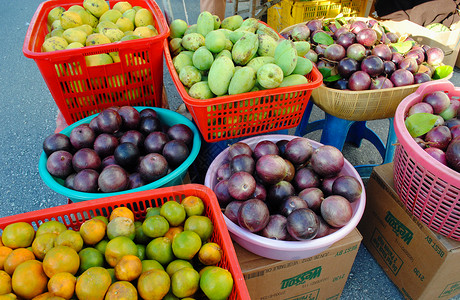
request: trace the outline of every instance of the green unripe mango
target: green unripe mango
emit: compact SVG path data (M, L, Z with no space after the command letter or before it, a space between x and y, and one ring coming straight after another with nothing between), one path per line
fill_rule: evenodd
M176 72L179 74L183 67L188 66L193 66L192 57L184 53L185 51L180 53L172 59Z
M213 15L214 21L214 30L216 30L220 28L221 22L220 17L216 15Z
M254 57L254 58L250 60L246 66L253 68L255 71L256 73L260 67L266 64L270 63L274 63L275 61L274 57L268 56L257 56L259 57Z
M83 44L86 42L87 34L84 32L75 28L70 28L63 31L62 37L64 37L69 44L75 42L77 42Z
M243 37L242 37L233 45L232 52L232 57L234 62L239 65L246 65L255 55L257 53L259 42L257 34L247 32Z
M292 74L299 74L304 76L310 73L313 67L313 66L312 62L308 59L304 57L300 57L300 55L297 59L297 63L296 66L293 71Z
M173 38L182 38L184 34L188 27L188 25L185 20L180 19L176 19L172 21L170 25L170 37Z
M227 29L221 28L217 29L217 31L219 31L223 33L224 33L225 36L228 40L230 37L230 35L233 31Z
M221 56L226 56L231 59L232 59L232 56L230 51L225 49L223 50L215 56L215 60L219 58Z
M279 87L284 87L298 85L302 84L306 84L308 83L308 79L306 77L299 74L292 74L284 78Z
M184 36L191 33L196 33L197 31L197 24L193 24L189 26L184 33Z
M42 45L42 51L44 52L48 52L66 49L67 45L68 47L68 42L62 37L57 36L53 36L45 40Z
M175 56L179 54L180 52L184 50L181 43L182 43L182 39L180 38L174 38L169 41L169 48L173 56Z
M199 99L209 99L214 97L214 95L210 89L208 83L208 82L203 80L203 81L198 82L191 86L189 90L188 89L188 93L192 98Z
M274 39L276 41L278 41L280 38L279 34L273 29L272 28L265 25L261 23L259 23L259 27L256 31L257 34L264 34L268 35Z
M182 45L186 50L195 51L200 47L204 45L205 44L205 40L204 36L198 33L189 33L191 34L184 35L182 39Z
M202 71L204 71L209 70L214 60L213 54L204 46L202 46L195 51L192 58L193 65L198 69Z
M295 68L297 63L297 52L292 41L288 40L281 40L278 44L275 50L274 59L275 57L275 62L283 71L284 76L287 76L291 74Z
M271 63L262 66L258 69L257 74L257 82L264 88L270 89L271 88L275 88L279 86L283 80L284 76L283 75L283 71L278 65Z
M228 95L233 95L247 92L251 90L254 86L256 82L256 73L254 69L250 67L242 67L237 69L234 74L230 82L228 90Z
M181 53L188 55L191 59L193 56L194 51L187 50L185 50L181 52Z
M209 12L208 11L204 11L199 14L197 21L197 33L198 33L205 37L208 33L214 30L214 19L213 15Z
M244 20L243 20L242 16L238 15L235 15L227 17L221 22L221 28L227 29L233 31L239 28L242 24Z
M200 81L201 81L201 73L198 69L193 66L184 66L181 70L179 74L179 78L180 80L184 85L185 86L190 88L192 85Z
M234 44L242 37L247 33L249 33L249 31L234 31L229 34L229 40Z
M213 53L218 53L225 49L227 39L222 31L217 30L213 30L206 35L205 40L205 45L207 49Z
M270 56L274 57L275 50L278 44L271 36L264 34L258 34L259 43L259 47L257 53L260 56Z
M231 51L233 47L233 43L228 39L227 38L224 50L226 50Z
M255 33L258 28L259 24L259 23L258 19L250 17L250 18L245 19L241 25L238 29L239 30L244 30L249 31L253 33Z
M309 42L305 41L296 41L295 40L294 45L297 51L297 55L302 57L306 55L308 53L311 48L311 46Z
M208 84L211 90L215 95L219 96L223 95L227 93L229 84L234 73L234 65L233 60L222 54L218 59L215 60L210 69L208 75Z

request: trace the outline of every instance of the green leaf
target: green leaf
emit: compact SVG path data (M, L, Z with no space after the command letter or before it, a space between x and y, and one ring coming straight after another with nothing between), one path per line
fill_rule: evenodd
M326 77L328 78L323 79L323 81L328 82L333 82L338 80L342 78L341 76L337 74L337 75Z
M416 113L406 118L405 123L406 127L408 130L410 135L415 138L416 137L420 136L426 133L432 129L438 118L438 116L428 113Z
M338 29L342 27L341 23L340 23L336 18L334 22L337 29Z
M445 78L450 75L453 71L453 67L448 65L442 65L444 66L440 66L436 67L435 71L432 78L435 79L440 79Z
M331 76L331 69L327 68L321 68L317 69L319 70L323 77L323 81L325 77L326 78L327 78Z
M324 32L319 32L315 34L313 38L314 42L319 43L317 44L330 45L334 43L334 42L333 38L328 34Z
M403 42L399 42L390 44L390 46L394 47L398 53L404 54L409 51L412 47L413 45L412 41L405 41Z

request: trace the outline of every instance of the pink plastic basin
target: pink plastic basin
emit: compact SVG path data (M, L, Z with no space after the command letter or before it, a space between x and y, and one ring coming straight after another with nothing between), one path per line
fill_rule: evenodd
M294 260L311 257L324 251L334 243L340 240L350 233L358 224L363 214L366 200L365 189L364 185L358 173L346 159L341 174L354 176L361 184L363 191L361 198L351 204L353 209L353 214L352 218L348 224L336 231L324 237L306 241L285 241L269 239L251 232L232 222L224 214L224 219L231 236L234 241L249 251L264 257L277 260ZM204 184L212 189L217 183L216 173L218 168L227 161L228 148L220 153L213 161L207 171ZM264 135L262 136L252 137L241 141L254 148L259 141L266 140L276 142L280 140L292 140L298 136L288 135ZM309 140L312 145L315 149L323 145L312 140Z

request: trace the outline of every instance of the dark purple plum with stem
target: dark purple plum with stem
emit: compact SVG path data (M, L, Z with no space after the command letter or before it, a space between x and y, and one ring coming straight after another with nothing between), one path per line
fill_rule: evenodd
M378 38L377 34L375 30L371 28L366 28L356 33L356 38L357 42L367 47L370 47L376 44L378 40Z
M351 75L348 81L348 85L349 89L354 91L367 90L369 89L371 83L371 79L370 75L366 72L362 71L357 71Z
M261 232L261 235L267 238L273 239L276 240L287 240L289 236L286 225L287 225L287 219L286 217L279 214L273 214L275 215L270 215L268 224L266 226Z
M43 149L46 155L48 156L53 152L57 151L62 150L70 152L72 151L72 145L71 145L69 137L61 133L54 133L45 138L45 139L43 143Z
M323 218L330 226L339 228L345 226L351 219L353 215L353 211L350 202L345 198L339 195L332 195L327 197L322 201L320 211Z
M265 228L269 221L270 215L268 208L265 202L258 199L248 199L242 203L238 211L238 223L241 227L246 229L252 232L258 232Z
M256 182L253 176L246 172L242 171L233 174L228 180L228 192L234 199L239 200L246 200L255 192Z
M345 32L339 36L336 40L336 43L340 45L344 48L347 49L348 47L356 42L356 36L354 33L350 32Z
M380 76L372 80L370 87L370 90L382 89L391 88L394 86L393 83L389 79L384 76Z
M383 73L384 69L384 65L383 60L379 57L375 55L371 55L363 59L360 66L361 70L367 73L372 77L375 77Z
M46 164L46 168L49 173L53 176L64 179L68 176L74 172L72 161L72 155L70 152L63 150L59 150L50 154L50 155L47 159Z
M324 145L317 148L313 154L310 161L312 169L319 175L325 178L333 177L339 174L343 167L344 163L344 156L340 150L333 146L328 145Z
M385 44L377 44L372 50L372 55L375 55L379 57L384 61L388 61L391 60L392 56L392 52L389 46Z
M347 48L347 52L346 53L347 57L351 58L357 61L362 61L366 56L366 49L363 45L358 43L354 43Z
M391 75L390 79L396 88L397 87L410 85L414 83L414 78L413 74L409 71L405 69L399 69L395 71Z
M429 155L442 164L447 166L446 153L442 150L438 148L434 147L428 147L424 149Z
M450 130L447 126L442 125L440 126L436 126L426 133L424 140L431 146L429 147L435 147L440 149L444 151L447 147L452 139L452 136Z
M435 91L424 95L422 101L427 103L431 105L433 108L433 113L435 114L439 114L450 106L450 99L448 95L445 92L441 91Z
M317 235L319 228L319 220L317 216L311 209L307 208L299 208L291 213L287 218L287 231L294 239L299 240L308 240L313 239Z
M337 68L338 74L344 78L349 78L352 74L360 69L360 64L354 59L347 57L346 57L339 61Z

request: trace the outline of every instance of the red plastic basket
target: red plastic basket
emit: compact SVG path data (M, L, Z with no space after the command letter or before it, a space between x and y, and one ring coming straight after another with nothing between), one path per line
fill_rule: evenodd
M196 196L202 199L205 205L206 215L210 218L214 225L214 231L210 239L211 241L219 244L223 251L222 259L218 265L230 271L234 280L234 285L231 293L229 299L250 299L243 275L237 259L235 251L221 212L215 195L212 190L205 186L197 184L182 185L115 196L59 206L26 213L5 217L0 219L0 228L3 229L9 224L21 221L27 222L36 228L45 221L52 220L60 221L73 230L79 230L81 224L93 216L100 215L108 216L113 209L120 206L124 206L130 208L134 213L136 220L142 220L145 216L148 207L157 207L168 201L175 201L179 202L187 196Z
M251 92L235 95L222 96L204 100L197 99L190 97L181 82L173 64L167 41L164 41L166 63L174 83L177 89L198 127L204 139L208 142L214 142L269 132L296 127L300 123L313 89L319 87L322 83L322 76L315 66L307 78L310 83L299 85Z
M161 107L163 88L163 42L169 35L169 27L158 5L152 0L128 0L134 6L139 6L149 9L153 15L159 35L153 37L73 49L50 52L41 52L41 47L47 33L47 16L50 10L58 6L62 6L66 9L73 5L82 5L83 1L51 0L40 4L35 13L30 23L23 46L23 52L26 57L34 59L58 107L68 124L72 123L111 106L150 106ZM118 51L121 62L98 66L86 67L85 56ZM109 3L110 7L120 1L111 1Z
M456 88L451 82L443 80L424 83L412 94L406 97L399 105L396 111L394 121L394 129L399 142L396 148L394 159L394 178L395 188L401 200L409 211L432 230L444 236L460 241L460 173L442 164L433 158L417 145L406 128L404 121L410 107L414 104L422 101L424 95L436 91L445 91L451 98L460 99L460 88Z

